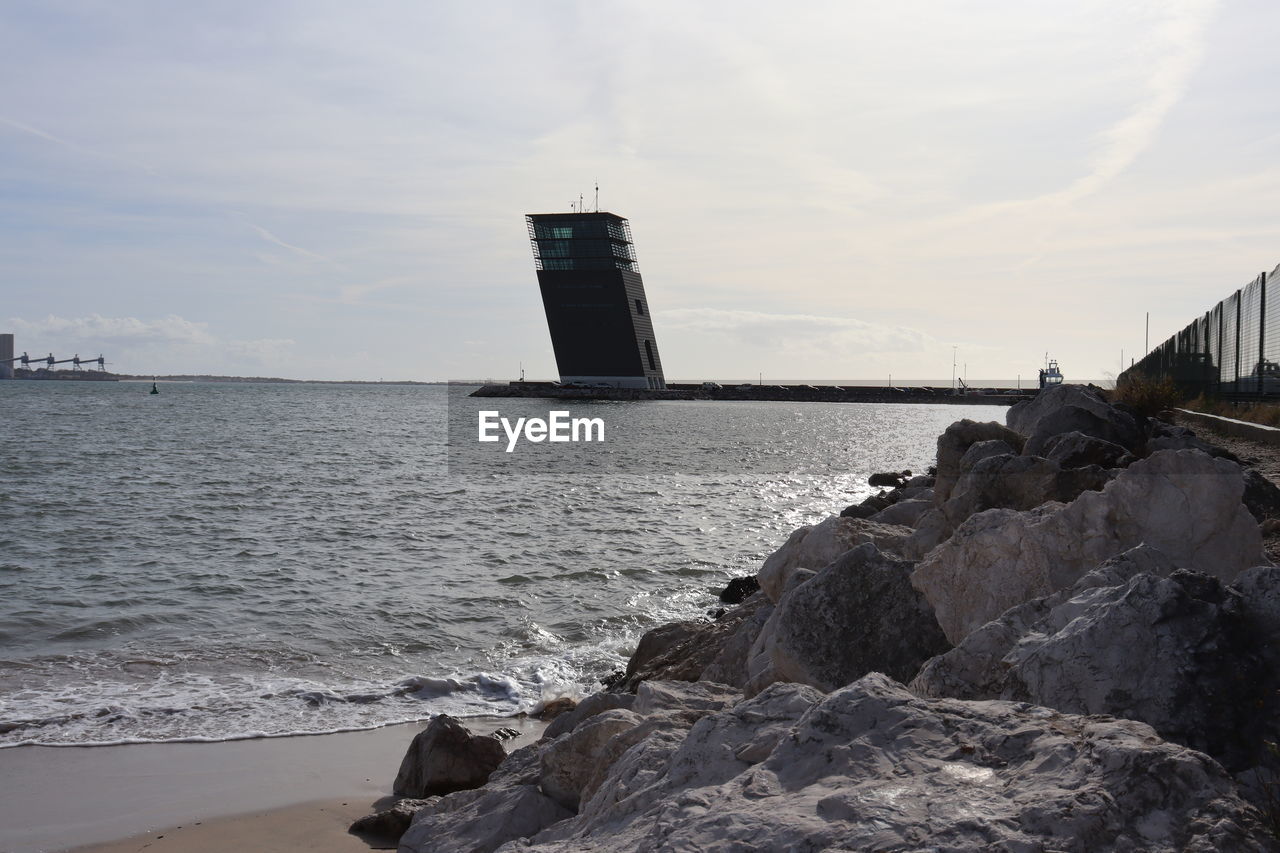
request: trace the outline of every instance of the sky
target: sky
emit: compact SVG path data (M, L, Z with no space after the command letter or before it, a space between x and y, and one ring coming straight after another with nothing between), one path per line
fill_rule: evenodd
M0 332L13 332L18 353L105 356L114 372L407 380L556 377L523 215L567 210L578 197L629 219L667 379L947 379L1032 378L1049 353L1070 380L1111 378L1149 343L1156 345L1280 260L1279 3L1269 0L894 2L426 2L223 1L205 4L116 0L0 0Z

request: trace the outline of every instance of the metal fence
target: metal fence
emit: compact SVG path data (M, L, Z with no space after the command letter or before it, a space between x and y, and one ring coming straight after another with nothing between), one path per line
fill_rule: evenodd
M1280 264L1270 274L1264 272L1152 350L1142 359L1121 374L1121 379L1139 376L1156 379L1170 378L1188 392L1236 396L1268 395L1280 396L1280 268Z

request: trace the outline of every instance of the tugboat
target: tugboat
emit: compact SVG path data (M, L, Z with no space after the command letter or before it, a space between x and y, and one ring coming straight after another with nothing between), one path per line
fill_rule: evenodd
M1060 371L1057 360L1049 359L1047 352L1046 357L1047 367L1039 370L1039 386L1040 390L1053 386L1062 384L1064 380L1063 374Z

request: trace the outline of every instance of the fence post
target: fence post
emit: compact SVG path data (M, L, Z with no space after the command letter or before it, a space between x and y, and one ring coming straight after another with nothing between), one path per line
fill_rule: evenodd
M1260 276L1259 338L1259 347L1257 367L1258 378L1257 389L1259 394L1265 394L1265 372L1264 368L1265 356L1266 302L1267 274L1264 270Z
M1241 322L1242 310L1242 299L1243 289L1239 289L1236 294L1237 298L1236 326L1235 339L1235 366L1232 388L1233 393L1239 393L1240 389L1239 383L1240 373L1241 337L1242 326Z
M1224 319L1225 311L1221 302L1217 305L1217 312L1219 316L1217 341L1218 345L1217 349L1215 393L1220 395L1222 390L1223 366L1222 360L1224 323Z

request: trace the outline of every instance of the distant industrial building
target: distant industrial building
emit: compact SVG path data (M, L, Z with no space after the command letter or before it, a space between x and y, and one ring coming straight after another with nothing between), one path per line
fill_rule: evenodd
M14 357L14 335L10 333L0 334L0 379L12 379L14 376L14 372L13 364L16 359Z
M665 382L642 278L638 270L628 220L606 211L526 215L540 289L561 382L628 388L665 389Z

